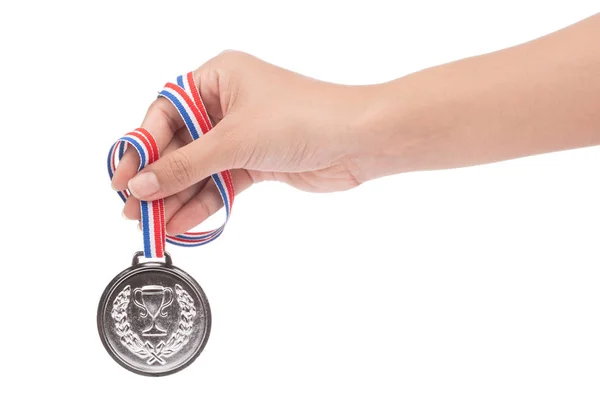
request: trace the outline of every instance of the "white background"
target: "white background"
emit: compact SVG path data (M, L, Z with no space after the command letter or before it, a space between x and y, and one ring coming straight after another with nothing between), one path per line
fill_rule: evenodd
M561 28L599 11L595 1L544 2L532 1L479 2L463 0L446 1L290 2L200 0L192 2L74 1L1 2L0 9L0 69L3 93L0 105L2 214L0 320L0 409L181 410L599 410L600 399L600 148L578 150L459 170L407 174L374 181L349 192L324 195L306 194L272 182L258 186L238 197L230 224L221 239L201 249L170 248L175 263L194 275L208 294L213 312L213 331L205 351L192 366L170 377L150 378L129 373L113 362L100 343L96 329L96 304L106 284L130 263L132 253L140 248L140 236L133 223L122 220L120 199L110 189L104 161L109 145L121 135L139 125L148 105L165 82L194 68L224 49L242 49L271 62L323 80L352 84L386 81L432 65L510 46Z

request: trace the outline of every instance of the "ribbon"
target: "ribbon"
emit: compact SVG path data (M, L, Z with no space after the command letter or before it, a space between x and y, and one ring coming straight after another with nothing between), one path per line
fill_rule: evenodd
M144 258L160 258L164 257L165 242L186 247L193 247L206 244L216 239L221 235L230 216L234 198L234 189L230 171L224 171L211 176L222 198L226 213L226 220L220 227L210 231L200 232L188 232L176 236L166 235L165 229L164 206L164 200L146 201L140 201ZM179 76L176 83L167 82L159 96L168 99L175 107L182 118L193 140L196 140L212 129L212 125L201 98L192 73L183 76ZM117 163L122 157L127 147L132 147L138 154L140 158L140 164L138 172L159 158L159 151L155 140L151 133L141 127L120 138L110 149L107 162L109 176L112 180ZM122 200L126 201L131 194L128 189L118 192Z

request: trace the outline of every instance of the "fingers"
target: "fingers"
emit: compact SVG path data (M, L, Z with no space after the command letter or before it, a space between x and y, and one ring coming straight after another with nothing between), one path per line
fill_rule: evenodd
M165 221L168 221L176 213L191 199L201 191L209 180L206 179L201 182L190 187L165 199ZM141 218L140 205L140 201L131 195L127 200L123 209L124 217L131 220L138 220Z
M160 152L165 149L177 131L183 127L184 123L176 109L169 101L163 98L158 98L151 104L143 121L142 126L148 130L155 138ZM139 158L135 150L128 148L119 163L114 175L112 182L112 187L116 190L123 191L127 186L128 182L137 172L139 165Z
M230 52L216 57L207 62L194 72L199 91L210 118L217 124L210 132L195 142L169 155L164 155L162 149L169 144L177 130L185 129L184 124L175 107L169 101L160 98L153 103L148 112L142 126L149 130L157 140L161 156L160 160L149 166L136 175L139 160L135 154L128 151L117 168L113 181L113 188L120 190L128 188L136 198L146 200L165 198L192 185L214 173L228 169L237 168L244 163L248 153L239 150L240 146L232 137L236 128L225 126L232 123L231 109L238 93L238 85L232 74L245 65L240 60L245 61L251 57L242 53ZM247 140L248 134L247 128L243 134ZM244 121L245 127L248 121Z
M165 220L167 223L167 232L172 235L180 234L190 230L200 224L223 207L222 198L212 179L208 179L183 191L165 199ZM231 172L235 191L237 195L252 185L253 181L247 171L238 169ZM140 220L140 210L139 201L133 197L129 197L124 208L124 214L128 219L135 220Z
M233 120L229 117L222 121L212 130L201 138L170 153L149 165L129 181L128 187L134 197L144 200L154 200L160 198L165 198L179 192L213 174L228 169L244 168L250 155L247 148L250 147L250 141L241 140L237 135L239 128L232 126Z
M177 235L183 233L192 229L200 224L223 207L223 202L218 190L213 180L211 178L201 192L192 198L168 220L166 230L170 235ZM253 182L247 171L238 169L239 170L232 170L232 178L236 194L240 193L251 186Z

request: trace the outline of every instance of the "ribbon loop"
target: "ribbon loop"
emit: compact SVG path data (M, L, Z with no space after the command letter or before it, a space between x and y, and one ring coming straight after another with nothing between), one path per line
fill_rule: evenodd
M230 216L234 198L234 189L230 171L224 171L211 176L222 198L226 213L226 221L219 227L213 230L204 232L188 232L177 236L165 235L164 199L149 202L140 200L142 232L145 258L160 258L164 257L165 242L181 246L190 247L198 246L209 243L221 235ZM201 98L192 73L183 76L179 76L176 83L167 83L158 95L169 100L175 107L182 118L193 140L197 139L212 129L212 125ZM158 147L154 138L148 131L142 128L138 128L122 137L111 147L108 158L108 172L111 180L116 168L117 160L121 159L127 146L134 147L140 158L139 171L159 158ZM118 193L122 200L126 201L130 194L129 190L125 190Z

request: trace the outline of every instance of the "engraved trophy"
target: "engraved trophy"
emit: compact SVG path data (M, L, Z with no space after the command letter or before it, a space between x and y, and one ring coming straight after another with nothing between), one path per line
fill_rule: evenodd
M144 311L139 315L143 318L150 316L152 322L150 327L142 332L142 336L165 336L168 332L161 328L156 324L156 320L159 315L164 318L168 315L163 310L170 306L173 302L173 292L172 288L158 285L147 285L140 288L136 288L133 292L133 302Z

